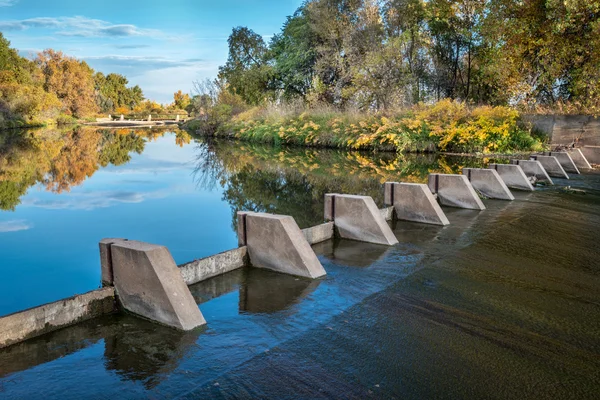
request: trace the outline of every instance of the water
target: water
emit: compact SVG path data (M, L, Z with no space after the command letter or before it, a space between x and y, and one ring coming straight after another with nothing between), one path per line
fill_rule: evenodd
M203 330L184 334L127 316L110 316L88 322L0 351L0 398L493 398L544 399L596 398L600 388L600 287L597 234L600 223L600 174L593 173L556 183L586 189L585 195L548 188L532 193L515 192L515 202L485 200L487 211L445 209L452 225L441 227L399 222L392 226L401 244L391 248L348 241L329 241L314 247L328 274L324 280L310 281L254 269L239 270L190 287L209 325ZM486 160L383 155L292 149L196 141L180 133L143 133L144 150L117 166L102 167L60 194L48 190L48 173L22 196L14 211L0 212L0 221L28 221L31 229L1 233L0 257L5 280L0 288L6 310L95 288L98 281L97 241L104 236L128 237L168 245L179 263L235 247L235 212L241 208L293 215L302 227L321 222L324 192L365 193L381 202L381 184L388 180L423 181L430 171L448 172L482 164ZM94 208L77 207L84 199L110 201ZM48 288L46 271L61 282L57 288ZM0 159L2 177L8 176L5 159ZM105 195L110 192L130 192L130 197ZM40 207L52 202L70 205L66 207ZM97 143L117 136L104 132ZM113 199L138 199L134 204ZM56 220L71 221L63 228ZM75 247L76 255L63 249ZM23 298L8 298L7 292Z

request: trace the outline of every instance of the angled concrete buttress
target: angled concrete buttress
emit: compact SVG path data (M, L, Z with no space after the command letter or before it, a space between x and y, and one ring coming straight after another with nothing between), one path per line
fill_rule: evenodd
M569 151L569 153L572 159L576 166L580 169L591 169L592 167L580 148L574 148Z
M556 158L564 170L566 172L576 174L580 174L580 172L571 156L568 152L564 151L557 152L548 152L543 155L556 157Z
M531 156L532 161L533 160L539 161L549 176L567 179L569 179L568 175L565 171L556 157L550 156L535 155Z
M519 165L507 164L489 164L488 168L496 170L500 177L509 188L514 189L528 191L534 191L535 189Z
M469 168L463 168L462 174L466 176L474 188L475 189L488 198L504 200L514 200L514 197L496 170L491 169Z
M324 212L325 220L329 221L333 221L341 238L354 240L377 244L390 245L396 245L398 241L382 214L371 197L367 196L363 196L339 194L325 194L325 207Z
M554 184L552 180L542 165L539 161L531 160L511 160L511 164L520 166L527 177L534 177L538 180L542 180L547 182L552 185Z
M428 180L428 186L431 192L438 195L438 199L442 205L461 208L479 210L485 210L486 208L466 176L462 175L446 174L430 174Z
M326 275L325 271L302 231L299 228L293 217L273 214L246 212L238 212L238 241L241 246L247 246L250 263L254 267L268 269L279 272L313 279Z
M426 184L410 183L387 182L384 186L384 201L386 205L391 205L394 207L397 219L430 224L441 225L449 225L450 222Z
M135 241L118 241L110 245L115 290L120 303L124 309L147 319L185 331L191 330L206 323L167 247Z
M580 149L582 153L590 164L600 164L600 146L585 146L581 148Z

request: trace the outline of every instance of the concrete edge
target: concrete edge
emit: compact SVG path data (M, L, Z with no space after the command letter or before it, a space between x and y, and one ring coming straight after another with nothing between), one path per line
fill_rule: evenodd
M328 222L326 223L303 229L302 231L308 243L311 245L317 244L333 238L334 236L334 222Z
M107 287L57 301L15 313L0 317L0 348L6 347L87 320L91 319L117 311L115 299L115 290L111 287Z
M247 247L243 246L238 248L223 252L215 255L185 263L178 266L184 281L188 286L195 284L210 278L224 274L248 265Z

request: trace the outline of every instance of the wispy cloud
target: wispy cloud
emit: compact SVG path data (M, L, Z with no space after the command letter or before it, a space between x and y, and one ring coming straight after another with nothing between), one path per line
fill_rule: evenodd
M20 0L0 0L0 7L9 7L14 5Z
M33 227L33 224L25 220L10 220L6 221L0 222L0 233L13 232L22 231L30 229Z
M159 70L171 68L188 67L200 68L206 61L199 58L194 58L178 60L163 57L141 56L132 56L108 55L106 56L101 56L85 57L84 60L90 64L93 68L103 70L109 70L124 73L129 76L136 76L148 71Z
M97 19L93 19L81 16L74 17L41 17L19 20L6 20L0 21L0 30L9 31L20 31L32 28L40 28L49 29L55 31L57 35L73 37L159 37L164 35L160 30L141 28L131 24L113 24L109 22ZM0 0L1 2L7 0Z
M116 45L115 48L120 49L135 49L148 48L152 46L145 44L132 44L130 45Z

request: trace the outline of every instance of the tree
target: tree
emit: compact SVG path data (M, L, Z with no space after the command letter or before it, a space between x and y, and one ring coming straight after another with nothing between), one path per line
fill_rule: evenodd
M39 53L35 61L41 69L44 78L44 82L43 86L45 91L55 94L62 103L67 114L77 117L83 117L96 112L97 110L94 87L93 70L83 61L79 61L74 58L66 56L61 52L57 52L51 49Z
M174 93L174 98L173 107L179 110L186 110L189 105L190 105L191 101L189 94L183 94L181 90L178 90L178 91Z
M235 27L228 40L229 48L229 54L228 59L225 65L219 68L219 80L225 82L229 91L234 94L240 95L244 101L250 104L258 104L265 100L269 95L269 84L273 71L267 60L268 48L262 37L246 27Z

